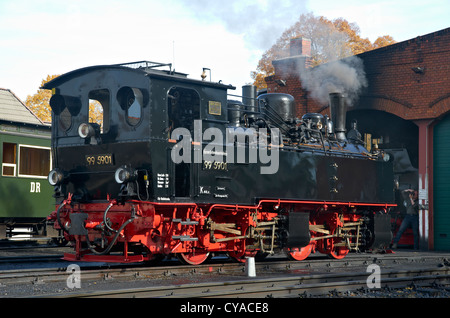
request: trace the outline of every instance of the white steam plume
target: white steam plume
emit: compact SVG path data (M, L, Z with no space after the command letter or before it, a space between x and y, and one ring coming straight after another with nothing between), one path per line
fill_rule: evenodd
M328 104L329 98L329 94L336 92L345 94L350 105L352 105L358 97L362 89L367 86L367 82L362 59L356 56L352 56L347 58L326 63L310 69L303 69L300 73L302 84L310 93L313 98L324 104Z
M283 31L293 24L297 20L301 13L306 12L306 6L307 0L230 0L226 1L204 0L177 0L182 4L200 20L213 20L221 22L231 32L237 34L242 34L249 46L261 50L265 50L273 44Z

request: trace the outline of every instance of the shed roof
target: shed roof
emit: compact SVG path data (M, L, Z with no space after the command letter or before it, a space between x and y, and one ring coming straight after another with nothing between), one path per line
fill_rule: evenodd
M0 88L0 120L5 121L37 125L45 125L17 96L8 89Z

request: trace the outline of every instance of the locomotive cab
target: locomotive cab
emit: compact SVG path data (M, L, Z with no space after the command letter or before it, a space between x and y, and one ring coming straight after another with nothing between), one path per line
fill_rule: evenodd
M199 194L197 176L198 168L191 164L194 158L176 164L170 159L170 153L175 144L185 137L189 143L195 139L194 124L197 120L200 126L197 133L202 136L202 131L210 127L222 127L227 123L226 100L227 89L235 89L232 86L188 79L185 74L160 70L154 68L168 65L145 62L145 67L133 68L123 65L94 66L67 73L44 85L44 89L51 89L53 94L50 100L53 116L52 127L53 131L52 146L54 150L54 169L49 175L49 182L55 186L55 195L61 200L70 193L73 199L80 202L86 202L116 198L122 199L135 198L146 200L168 201L177 198L190 198ZM176 134L182 128L185 134Z
M109 67L94 67L83 69L65 74L46 84L43 88L52 89L53 94L49 102L53 112L52 133L52 147L54 151L54 169L49 176L49 182L57 188L56 195L63 197L70 192L78 201L105 200L110 195L116 196L120 191L121 184L114 181L115 171L122 166L138 169L138 178L150 175L151 169L147 156L149 147L149 133L151 126L149 101L150 93L149 79L134 70L111 66ZM144 149L148 151L135 151Z

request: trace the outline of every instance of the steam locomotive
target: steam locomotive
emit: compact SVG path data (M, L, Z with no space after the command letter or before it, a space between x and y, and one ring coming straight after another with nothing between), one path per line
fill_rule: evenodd
M249 257L269 255L283 249L293 260L302 260L317 251L338 259L344 257L351 251L364 251L387 247L391 240L389 209L394 206L394 179L392 162L387 154L367 152L355 125L346 135L346 100L341 93L330 94L330 116L311 112L296 118L294 97L280 93L258 95L255 86L247 85L242 88L242 97L226 94L235 87L209 81L192 79L171 69L171 65L144 61L118 65L91 66L66 73L45 84L43 88L51 90L53 168L48 177L56 199L55 211L51 214L56 228L64 231L66 239L74 243L74 253L65 253L64 258L71 261L136 262L157 260L166 255L177 255L183 263L195 265L203 263L213 254L224 253L239 261ZM101 109L101 118L94 119L90 105Z

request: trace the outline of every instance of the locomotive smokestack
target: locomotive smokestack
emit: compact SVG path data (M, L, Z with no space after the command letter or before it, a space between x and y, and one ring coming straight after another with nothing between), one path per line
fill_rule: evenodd
M242 87L242 101L245 106L245 109L252 112L256 112L257 110L257 105L256 101L257 93L257 87L253 85L245 85L243 86ZM255 114L249 114L248 117L251 118L255 118Z
M333 122L335 126L335 133L337 141L346 141L346 135L345 137L346 128L345 130L346 122L346 107L344 95L340 93L329 93L330 102L330 106L331 116Z

